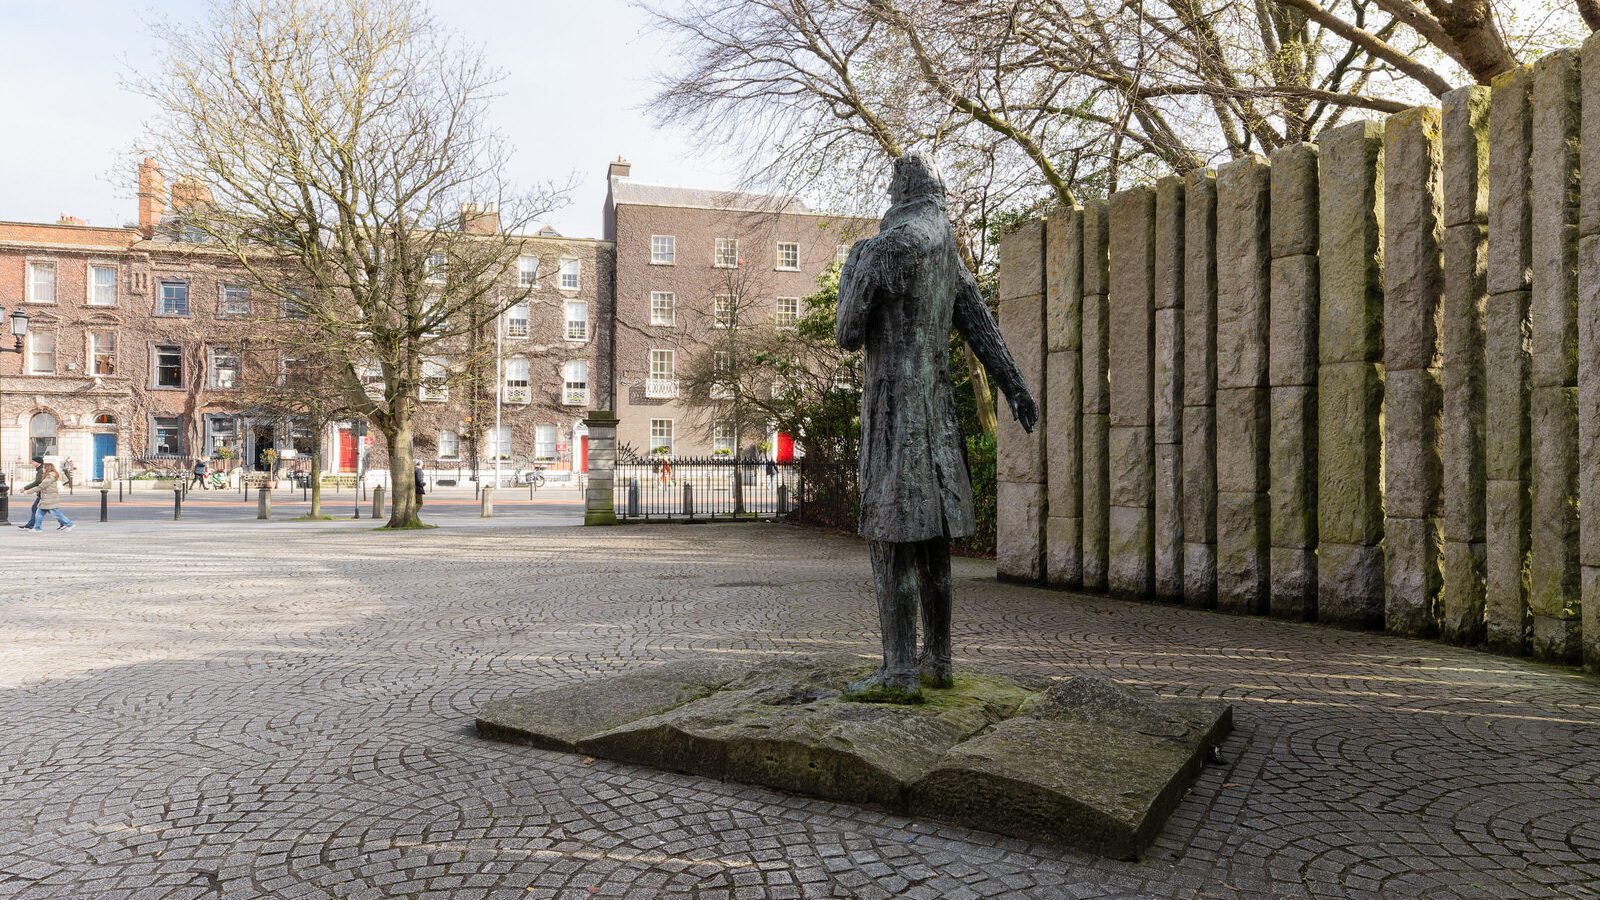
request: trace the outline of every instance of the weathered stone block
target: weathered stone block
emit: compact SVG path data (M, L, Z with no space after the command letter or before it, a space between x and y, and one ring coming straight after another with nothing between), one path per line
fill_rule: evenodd
M1324 541L1318 548L1317 616L1319 621L1344 627L1367 628L1380 628L1384 621L1384 564L1382 548L1378 546L1331 543Z
M1591 673L1600 673L1600 567L1592 566L1584 566L1582 570L1582 608L1580 620L1581 640L1581 655L1584 668Z
M1217 178L1217 383L1220 388L1264 387L1268 382L1268 331L1270 319L1270 294L1269 201L1270 167L1260 157L1247 157L1220 167Z
M1385 523L1385 624L1388 630L1400 634L1417 637L1432 636L1436 631L1436 606L1443 578L1442 563L1442 539L1436 519L1388 517Z
M1577 392L1575 388L1535 387L1532 393L1532 430L1533 448L1531 488L1531 576L1529 607L1532 615L1575 619L1579 600L1577 458Z
M1215 409L1209 406L1200 407L1190 406L1184 409L1183 421L1184 431L1182 465L1183 505L1183 526L1187 542L1212 543L1215 537L1215 501L1216 483L1215 438Z
M1081 433L1082 423L1080 387L1081 357L1077 351L1058 351L1048 354L1045 422L1048 428L1046 451L1046 470L1049 504L1052 515L1078 517L1081 507L1082 454Z
M1168 308L1155 310L1154 383L1153 411L1154 439L1158 444L1180 443L1182 431L1181 417L1183 401L1183 308Z
M1382 349L1382 226L1383 200L1380 190L1383 168L1382 125L1364 120L1324 131L1319 140L1319 258L1319 352L1323 363L1377 362Z
M1498 652L1518 654L1524 652L1529 582L1529 528L1531 508L1526 481L1489 479L1486 483L1486 634L1489 646Z
M1580 230L1583 235L1600 234L1600 173L1600 129L1600 32L1589 37L1582 45L1580 62L1582 99L1580 113L1581 128L1580 143L1581 170L1589 175L1581 179ZM1600 635L1594 635L1593 640L1600 641ZM1586 629L1586 641L1591 639Z
M1186 542L1184 548L1183 576L1184 580L1183 600L1185 605L1197 608L1212 608L1215 604L1216 576L1215 544Z
M1216 441L1217 483L1219 491L1266 493L1269 478L1268 453L1270 438L1269 391L1265 388L1220 388L1217 395L1216 426L1218 435L1226 438Z
M1110 506L1152 507L1154 494L1153 479L1153 447L1150 429L1112 425L1109 430L1108 453L1109 467L1109 502Z
M1107 583L1109 591L1118 595L1141 598L1150 596L1154 589L1153 548L1153 510L1149 508L1112 506L1110 510L1110 524Z
M1418 107L1388 117L1385 129L1384 168L1384 359L1387 371L1436 367L1439 363L1439 336L1443 289L1440 166L1440 112L1434 108Z
M1529 99L1532 72L1524 67L1514 69L1495 78L1492 83L1489 134L1489 230L1494 239L1490 242L1487 275L1490 295L1518 291L1529 286L1531 257L1531 111Z
M1086 414L1108 414L1110 409L1110 396L1108 370L1108 313L1105 294L1086 295L1083 301L1083 317L1082 376L1081 380L1083 409Z
M1075 589L1082 585L1081 519L1049 515L1046 524L1046 579L1051 585Z
M1452 541L1447 538L1443 544L1444 580L1441 596L1441 633L1444 638L1453 643L1470 645L1482 642L1484 635L1486 560L1485 545L1480 542L1468 542Z
M1531 617L1529 633L1529 653L1534 658L1548 662L1571 665L1581 661L1581 641L1579 612L1575 607L1564 611L1562 615L1549 616L1536 614Z
M1316 387L1290 387L1271 388L1271 448L1269 464L1270 480L1270 524L1272 546L1285 548L1315 548L1317 535L1316 494L1316 456L1318 439L1316 417Z
M1104 296L1109 293L1108 261L1109 219L1109 209L1105 201L1086 201L1082 210L1083 258L1083 290L1085 296L1096 294Z
M1044 222L1036 218L1023 221L1002 236L999 247L1000 258L998 296L1000 302L1044 293Z
M1046 309L1045 318L1046 348L1050 351L1077 351L1081 346L1083 281L1082 272L1082 220L1080 208L1073 207L1059 209L1046 221Z
M1488 214L1488 131L1491 89L1485 86L1470 85L1447 92L1442 99L1442 174L1445 226L1487 223Z
M1582 505L1592 511L1600 509L1600 234L1582 238L1580 249L1578 356L1579 495ZM1585 565L1600 566L1600 512L1581 517L1580 558ZM1584 46L1600 46L1591 41Z
M1381 538L1383 507L1380 478L1382 446L1380 422L1384 386L1381 373L1377 365L1362 363L1324 364L1320 369L1317 399L1319 441L1317 502L1319 539L1323 542L1357 545L1376 545Z
M998 324L1022 375L1041 403L1047 402L1047 386L1044 382L1043 313L1043 294L1034 294L1003 301L1000 305ZM1048 421L1030 432L1025 431L1011 415L1000 415L997 431L997 477L1003 480L1026 481L1044 481L1044 448Z
M1567 386L1576 384L1578 360L1577 277L1578 254L1576 226L1540 227L1544 219L1536 216L1533 258L1533 283L1530 293L1530 312L1532 321L1534 353L1531 358L1530 382L1535 386Z
M1150 426L1152 414L1153 330L1153 258L1154 191L1144 186L1118 192L1111 199L1110 221L1112 245L1117 248L1110 258L1111 291L1108 298L1109 326L1110 413L1113 426Z
M1108 558L1108 510L1109 506L1108 455L1109 422L1105 414L1086 414L1083 418L1082 446L1083 450L1082 508L1083 586L1091 590L1104 590L1106 585Z
M1260 614L1269 611L1269 575L1268 506L1266 493L1219 491L1217 496L1216 589L1217 609L1228 612Z
M1157 310L1181 308L1184 304L1184 261L1185 211L1184 180L1182 176L1169 176L1159 180L1156 185L1154 247L1154 305Z
M1485 469L1487 479L1518 480L1527 478L1529 455L1529 411L1528 407L1531 336L1528 291L1490 295L1485 306Z
M1385 377L1384 412L1385 501L1387 514L1392 517L1417 518L1438 516L1441 511L1442 447L1440 433L1441 386L1439 371L1429 369L1396 371L1390 368Z
M1315 255L1297 255L1277 258L1271 262L1270 337L1269 379L1273 386L1315 385L1318 362L1318 284L1317 261Z
M1187 405L1209 405L1214 394L1217 379L1216 334L1217 263L1216 252L1216 189L1214 172L1207 169L1192 172L1186 177L1185 194L1184 296L1184 397Z
M1155 449L1155 510L1154 533L1155 589L1157 597L1164 599L1180 599L1183 591L1182 571L1184 534L1182 524L1182 446L1177 444L1158 444Z
M1270 156L1271 174L1270 202L1271 208L1271 255L1275 258L1316 253L1318 245L1318 156L1316 144L1298 143L1279 148Z
M1447 541L1482 542L1483 536L1484 434L1484 330L1486 231L1483 225L1467 224L1448 227L1445 236L1445 294L1442 334L1443 365L1441 422L1443 513L1442 529Z
M1269 552L1271 582L1269 609L1272 616L1301 620L1313 620L1316 616L1317 559L1315 550L1307 548L1274 547Z
M1016 482L1001 480L996 484L996 546L997 572L1001 577L1025 581L1038 581L1043 578L1044 528L1047 511L1045 488L1043 482Z

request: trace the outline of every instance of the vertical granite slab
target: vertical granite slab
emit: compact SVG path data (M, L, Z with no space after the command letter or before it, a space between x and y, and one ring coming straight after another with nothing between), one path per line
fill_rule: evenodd
M1006 579L1040 581L1044 574L1046 504L1045 487L1045 442L1050 430L1048 386L1045 377L1045 222L1034 220L1022 223L1003 237L1000 247L999 327L1027 384L1033 388L1042 415L1032 433L1026 431L1009 415L1000 415L997 433L997 523L996 542L997 574Z
M1600 507L1600 234L1585 236L1580 242L1578 388L1578 488L1580 511L1588 511L1580 516L1579 558L1584 570L1581 601L1582 656L1585 667L1593 671L1600 671L1600 598L1594 591L1600 581L1589 573L1600 566L1600 513L1592 512Z
M1156 447L1154 548L1155 592L1158 598L1177 601L1183 597L1182 440L1184 337L1184 249L1185 207L1184 178L1173 176L1159 180L1156 189L1154 244L1154 380L1153 439Z
M1045 485L1041 482L1016 482L998 481L996 488L996 553L997 573L1001 579L1035 583L1043 579L1046 514Z
M1109 472L1109 590L1122 595L1147 596L1154 590L1153 550L1154 496L1153 486L1154 232L1155 191L1147 187L1133 187L1111 196L1109 217L1112 252L1109 257L1108 339L1110 395Z
M1110 397L1108 374L1108 327L1107 286L1109 211L1105 202L1089 201L1082 210L1082 375L1081 380L1083 416L1082 432L1081 529L1082 587L1092 590L1107 589L1109 524L1108 444Z
M1082 586L1081 518L1082 512L1082 399L1083 225L1080 207L1070 207L1056 211L1046 222L1046 303L1045 318L1047 406L1045 419L1049 427L1046 446L1047 521L1046 526L1045 577L1053 585L1071 588Z
M1210 607L1215 603L1216 449L1215 435L1217 251L1216 236L1216 187L1214 171L1205 168L1186 175L1184 223L1183 408L1182 508L1184 552L1183 572L1185 604L1198 607Z

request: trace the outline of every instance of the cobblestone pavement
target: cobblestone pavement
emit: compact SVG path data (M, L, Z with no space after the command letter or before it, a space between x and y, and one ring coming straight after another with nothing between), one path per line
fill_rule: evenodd
M856 541L777 526L444 529L393 535L310 524L295 528L145 528L0 538L0 897L701 897L1600 897L1600 684L1572 672L1385 636L1062 594L993 582L990 564L957 561L957 663L1054 674L1097 672L1167 694L1231 699L1239 726L1142 863L1126 863L825 802L483 741L470 729L474 708L491 698L686 654L873 647L865 551Z

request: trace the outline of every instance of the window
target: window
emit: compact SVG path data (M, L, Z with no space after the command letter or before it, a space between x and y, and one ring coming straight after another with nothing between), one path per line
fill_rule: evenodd
M182 456L182 417L153 417L152 424L150 449L151 455L164 456Z
M189 300L189 283L181 281L162 281L159 285L159 292L157 314L167 316L186 316L190 315Z
M447 383L448 372L443 363L436 360L424 360L421 368L422 384L420 390L420 399L426 402L444 402L448 400L449 394Z
M116 351L117 337L114 331L93 331L89 333L90 345L91 374L98 376L109 376L117 374Z
M737 268L739 264L739 243L737 239L715 238L713 265L719 268Z
M671 454L673 447L673 419L650 419L650 444L652 453L660 451Z
M529 305L525 302L520 302L509 307L506 313L506 334L507 338L522 339L527 338L529 333Z
M794 328L798 322L800 301L798 297L778 297L776 303L774 324L779 328Z
M534 460L539 461L554 461L557 457L557 439L556 426L552 424L538 424L535 429Z
M727 400L733 398L733 356L730 351L716 350L713 356L713 379L708 391L710 399L717 400Z
M651 240L651 264L658 265L675 265L675 236L665 235L652 235Z
M588 362L583 360L567 361L563 366L563 386L562 401L564 405L577 406L585 406L588 402Z
M448 262L445 252L435 252L429 254L426 260L426 280L433 283L443 283L446 279Z
M290 289L281 301L281 316L286 319L307 319L309 306L303 291Z
M56 303L56 264L52 262L29 262L27 268L26 301L34 303Z
M675 351L671 349L650 349L649 354L649 376L646 382L646 397L662 399L676 397L679 390L675 376Z
M587 303L582 301L573 301L565 303L565 338L569 341L584 341L588 340Z
M87 304L95 306L115 306L117 298L117 270L114 266L90 265L89 272Z
M530 371L529 362L526 358L512 357L505 361L504 402L515 404L525 404L531 401L530 380L529 375Z
M444 324L444 302L441 295L433 294L424 298L420 312L421 320L419 324L423 327L425 336L438 336Z
M490 428L488 434L488 455L490 459L510 460L511 456L512 444L512 430L510 426L503 425Z
M712 450L714 454L731 454L734 450L736 442L736 433L733 421L722 420L714 423L712 437Z
M524 255L518 257L517 264L518 279L517 283L520 288L531 288L537 286L538 270L538 260L535 256Z
M788 271L799 271L799 244L795 242L778 242L777 247L777 269Z
M57 439L58 421L52 413L40 412L32 416L29 422L29 457L51 456L58 454Z
M211 455L215 455L216 451L225 447L231 450L237 450L237 427L236 420L231 416L206 416L206 423L207 436L206 441L207 450Z
M248 317L252 311L249 288L240 286L222 286L219 308L219 317L228 318Z
M28 373L36 375L54 375L56 370L56 336L54 331L46 330L37 330L28 332Z
M209 387L217 389L231 389L237 386L240 365L238 356L228 348L214 347L210 349Z
M847 261L852 245L840 243L836 248L834 256L836 262L842 264Z
M672 326L675 322L675 294L671 292L653 291L650 295L650 325L655 326Z
M716 295L714 299L713 314L713 328L734 328L737 324L737 315L736 298L732 295Z
M279 383L284 385L299 386L306 386L311 384L311 375L310 366L306 358L296 357L284 357L279 360Z
M156 365L155 386L166 388L181 388L183 384L183 357L181 347L170 345L158 345L154 348Z
M458 459L460 455L460 438L458 432L447 430L439 432L437 444L437 458L442 459Z
M563 259L560 264L559 273L559 289L575 291L580 289L580 261L575 259Z

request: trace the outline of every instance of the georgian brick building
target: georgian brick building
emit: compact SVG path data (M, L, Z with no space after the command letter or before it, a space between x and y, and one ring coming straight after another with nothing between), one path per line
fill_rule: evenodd
M799 299L814 291L817 277L871 222L825 216L766 196L637 184L622 160L610 165L603 239L567 238L549 229L518 237L523 253L509 278L535 287L530 300L509 310L499 321L500 360L481 379L432 383L421 391L415 444L419 459L440 470L492 467L496 454L511 465L539 463L558 471L585 468L583 416L589 408L612 407L622 420L620 440L641 449L666 445L677 455L704 454L735 439L716 428L716 410L690 410L677 395L676 366L714 327L782 327L799 313ZM23 309L31 319L23 353L0 354L0 468L14 476L34 454L73 458L83 476L99 477L100 460L113 455L139 468L168 468L226 446L245 467L261 467L266 449L291 459L321 448L328 471L354 471L363 464L359 425L344 421L315 434L301 422L257 408L240 389L241 346L274 315L248 293L224 256L174 229L168 209L204 199L204 188L180 180L169 192L151 162L139 169L139 222L122 227L91 226L66 216L56 224L0 222L0 310ZM770 314L733 323L719 321L719 302L732 289ZM476 208L463 210L463 228L498 228L497 215ZM462 363L443 347L424 369L455 374ZM502 424L492 426L496 399Z

